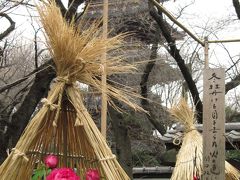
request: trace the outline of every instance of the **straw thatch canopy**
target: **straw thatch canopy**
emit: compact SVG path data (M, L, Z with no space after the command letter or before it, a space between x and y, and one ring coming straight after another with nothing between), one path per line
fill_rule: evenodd
M136 68L132 65L125 63L120 55L108 56L105 67L101 62L101 56L106 51L112 53L120 49L124 36L120 35L111 38L103 39L101 33L101 28L99 28L99 23L95 22L91 27L86 28L82 22L77 28L72 22L69 23L64 20L59 10L54 3L49 4L45 3L38 8L42 23L46 33L47 40L56 68L57 77L50 90L47 98L42 99L42 107L30 122L17 144L8 157L0 167L0 174L1 180L7 180L12 179L17 180L30 179L35 168L40 167L44 156L48 154L55 154L59 159L59 167L66 167L76 168L77 174L83 179L85 179L85 173L90 168L98 169L102 178L109 180L127 180L129 178L123 170L112 153L105 140L99 131L83 103L83 99L82 94L79 89L79 82L89 85L97 90L102 90L101 77L102 71L106 68L107 75L120 74L125 72L130 73ZM108 103L116 108L110 97L120 100L136 110L144 110L140 107L132 102L132 96L140 97L129 89L113 86L108 84L105 92L108 96Z

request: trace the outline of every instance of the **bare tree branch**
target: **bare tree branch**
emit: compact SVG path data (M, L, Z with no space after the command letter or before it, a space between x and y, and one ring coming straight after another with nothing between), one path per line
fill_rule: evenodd
M238 75L236 75L234 79L233 79L225 85L225 94L227 94L227 92L236 87L239 86L240 82L240 74ZM240 5L239 0L233 0L232 3L233 1L233 5L235 9L236 13L238 17L239 20L240 18ZM237 60L236 63L233 63L233 64L227 71L233 66L237 65L236 64L239 60Z
M179 50L176 46L175 41L168 30L166 23L163 19L162 15L160 15L153 7L150 12L151 15L155 20L158 24L160 29L161 29L163 35L168 43L169 48L169 52L171 55L175 60L176 61L187 84L193 99L194 104L196 108L197 114L197 119L199 123L202 123L202 115L203 107L201 99L200 99L198 90L194 81L183 59L180 54Z
M224 71L227 72L233 68L234 67L238 68L237 67L238 62L239 64L240 59L239 57L236 61L235 63L232 59L233 64L227 69Z
M142 107L150 113L146 115L148 119L154 127L155 128L162 134L165 134L166 130L162 122L158 121L154 116L151 110L150 104L147 98L148 98L148 79L150 74L152 70L155 65L156 60L155 59L157 58L158 42L157 37L156 40L152 46L152 50L150 58L151 62L150 60L145 67L143 75L142 75L140 84L141 90L141 95L145 98L141 100Z
M32 75L37 73L47 68L48 68L49 64L47 63L45 64L44 64L30 73L24 77L15 81L15 82L8 84L4 86L0 87L0 93L1 93L9 89L14 87L19 84L23 82L32 76ZM45 65L48 64L48 66Z
M0 35L0 41L4 39L3 38L7 37L15 28L15 23L11 18L11 17L4 13L0 13L0 16L5 18L10 22L10 26L2 33Z
M18 140L24 129L28 123L37 105L41 99L48 92L48 88L52 79L56 76L54 71L51 67L53 66L53 61L47 61L49 62L42 66L49 67L47 68L42 68L45 69L36 74L33 84L30 89L28 93L25 97L21 105L18 109L12 116L10 123L8 123L7 130L5 133L1 134L0 143L0 162L4 160L5 159L7 155L6 153L6 149L10 147L14 147ZM5 124L7 123L4 120Z
M227 92L236 87L240 84L240 74L238 75L232 80L225 85L225 94L227 94Z
M67 10L64 6L61 0L55 0L55 1L57 5L60 9L63 16L66 14Z
M233 1L233 5L235 9L238 19L240 19L240 5L239 0L233 0L232 3Z
M84 0L69 0L68 5L68 9L66 13L66 18L67 20L71 20L72 17L75 17L76 18L78 7L86 1Z

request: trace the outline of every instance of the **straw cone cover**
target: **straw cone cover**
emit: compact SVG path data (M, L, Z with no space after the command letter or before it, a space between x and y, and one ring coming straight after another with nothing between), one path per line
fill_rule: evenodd
M194 176L201 177L203 170L203 143L202 136L197 130L194 125L195 118L194 117L194 111L190 108L185 99L181 99L179 103L171 108L170 112L172 116L176 119L176 121L184 125L185 131L182 140L182 144L177 156L176 164L172 175L171 180L177 180L181 179L188 180L192 180ZM227 162L225 160L225 166L226 180L238 180L240 177L240 173L237 169Z

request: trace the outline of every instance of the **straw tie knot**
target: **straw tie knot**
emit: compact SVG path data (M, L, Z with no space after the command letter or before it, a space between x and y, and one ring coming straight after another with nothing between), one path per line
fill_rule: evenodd
M70 81L68 76L63 76L65 77L61 76L58 76L56 79L56 81L60 82L64 82L64 83L69 85L73 83Z
M114 155L110 156L106 156L106 157L99 160L99 161L103 161L115 159L117 157Z
M181 144L183 137L183 135L179 136L178 136L173 139L173 144L178 146L179 145Z
M13 155L13 159L15 159L19 157L23 157L25 161L29 161L28 156L27 158L26 154L15 148L12 149Z
M54 104L46 98L44 98L40 101L45 105L43 106L48 106L52 112L53 109L54 110L59 107L58 105Z
M173 140L173 144L178 146L179 145L181 144L184 136L188 133L192 131L197 130L195 127L192 127L190 128L186 130L185 130L184 134L179 135L174 138Z
M102 64L99 65L99 70L100 72L104 72L105 70L105 66Z

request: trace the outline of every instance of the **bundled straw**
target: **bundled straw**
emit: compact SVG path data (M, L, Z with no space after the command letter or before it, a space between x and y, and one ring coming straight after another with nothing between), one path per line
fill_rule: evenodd
M184 136L182 140L182 144L178 154L176 164L172 175L171 180L177 180L181 179L186 180L192 180L194 176L201 177L203 169L203 142L201 134L197 130L194 125L194 113L192 109L188 106L187 102L183 99L181 99L178 105L175 106L169 111L176 120L184 125L185 129ZM240 177L240 172L235 168L227 162L225 161L226 180L238 180Z
M17 144L8 157L0 167L0 176L1 180L17 180L30 179L35 168L40 167L44 156L48 154L53 154L59 157L59 167L65 167L76 168L77 172L81 179L85 179L85 174L88 169L97 169L103 179L110 180L128 180L129 178L123 170L112 153L105 140L102 136L83 103L83 99L80 91L75 82L78 81L92 86L99 90L102 90L100 77L103 69L100 58L104 51L113 51L120 47L124 36L118 36L106 39L101 38L98 22L85 30L80 27L75 27L73 23L67 23L61 15L60 11L54 3L48 4L46 3L38 8L42 23L46 32L50 49L56 66L57 76L56 81L48 95L48 97L42 100L43 106L30 122L24 132ZM107 58L107 74L110 75L115 73L132 72L136 67L124 63L120 56ZM107 85L107 95L115 98L127 104L131 107L137 110L143 110L139 106L131 102L131 92L122 89L116 88L111 85ZM109 103L114 105L110 99Z

